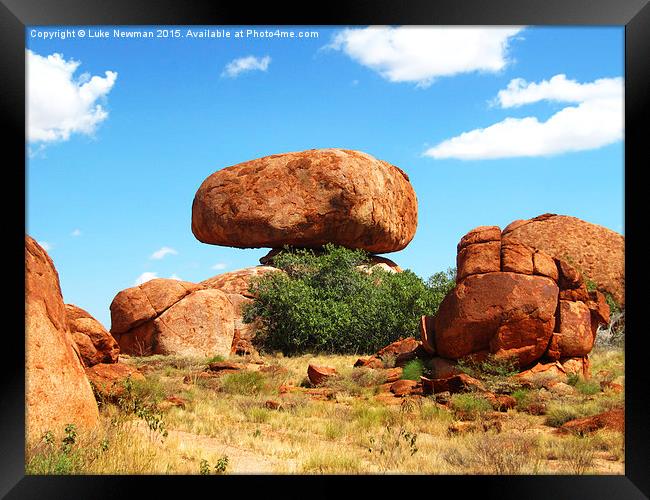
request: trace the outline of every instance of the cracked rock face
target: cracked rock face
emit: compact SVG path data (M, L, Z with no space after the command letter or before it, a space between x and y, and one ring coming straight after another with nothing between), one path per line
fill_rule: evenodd
M28 442L40 438L47 430L60 435L67 424L73 423L80 429L91 429L98 423L98 408L90 385L86 377L79 352L67 325L66 312L61 293L58 275L52 261L43 248L30 237L25 236L25 263L26 293L25 297L26 375L26 436Z
M117 363L119 355L119 347L117 343L110 333L89 313L83 309L72 304L66 304L65 308L68 327L76 343L85 367L90 367L100 363Z
M470 355L484 355L489 353L501 358L512 358L523 368L541 359L558 360L587 356L592 349L598 325L609 321L609 308L601 292L587 290L583 276L575 267L540 250L519 242L503 236L497 226L482 226L471 231L462 238L457 248L457 283L442 302L435 317L423 317L420 328L423 342L428 344L428 351L450 359L458 359Z
M610 293L619 304L625 305L625 286L624 253L625 239L622 235L604 227L570 216L551 214L545 214L528 220L517 220L507 226L503 231L503 242L520 242L541 250L555 258L568 261L598 285L598 291Z
M417 224L417 202L415 193L406 174L395 166L358 151L335 149L321 149L273 155L249 161L219 170L205 180L196 193L192 208L192 232L198 240L205 243L242 248L270 247L276 248L288 245L299 247L319 247L327 243L334 243L350 248L358 248L379 254L404 249L414 236Z

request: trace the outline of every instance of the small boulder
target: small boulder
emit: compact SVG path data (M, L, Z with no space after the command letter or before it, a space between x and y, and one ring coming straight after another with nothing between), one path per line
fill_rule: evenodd
M464 373L451 376L446 378L434 379L432 381L435 393L444 392L448 392L452 394L464 392L481 391L481 392L485 391L485 386L478 380Z
M337 370L331 367L320 366L309 364L307 372L309 380L312 385L317 386L325 383L328 379L337 374Z
M126 390L126 381L144 381L145 377L135 367L122 363L115 363L107 364L101 363L85 369L86 373L89 380L95 389L95 393L105 400L110 401L120 397L124 395Z
M413 394L417 392L417 388L422 386L416 381L410 380L398 380L391 385L390 390L394 395L400 397Z
M70 304L65 304L67 324L78 347L86 368L99 363L117 363L119 355L119 348L118 344L111 334L94 318L85 310L77 306Z

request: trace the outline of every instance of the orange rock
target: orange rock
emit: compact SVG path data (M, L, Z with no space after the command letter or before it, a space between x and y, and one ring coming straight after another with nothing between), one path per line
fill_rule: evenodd
M199 283L202 287L213 289L217 289L226 293L239 295L250 298L254 297L253 293L248 290L252 279L263 276L269 273L278 272L283 272L276 268L268 266L254 266L220 274L205 280Z
M433 374L436 378L445 378L462 373L458 368L455 361L439 357L433 357L429 362L430 367Z
M467 246L479 243L492 242L500 242L501 238L501 229L497 226L480 226L473 229L463 236L457 246L457 253Z
M555 258L564 259L568 258L587 276L598 285L600 292L609 292L619 304L625 305L625 288L624 255L625 240L623 236L609 229L574 217L552 214L546 214L539 217L508 226L503 232L504 242L521 242L543 251Z
M109 400L120 397L125 394L125 384L128 378L132 381L142 381L146 379L136 368L122 363L114 363L108 364L100 363L86 369L86 375L95 388L95 391L104 399Z
M328 378L329 378L337 374L336 369L329 367L319 366L310 364L307 371L308 377L310 381L313 385L320 385L326 382Z
M338 149L313 150L273 155L245 162L217 171L205 180L196 193L192 207L192 232L198 240L206 243L243 248L267 247L276 248L286 245L301 247L318 247L330 242L352 248L362 248L370 252L383 253L404 249L414 236L417 224L417 199L407 175L398 168L362 152Z
M588 307L582 302L577 302L560 300L559 307L559 333L554 334L557 338L557 346L560 353L561 357L575 357L587 355L591 350L593 346L594 338L591 328L590 312Z
M538 363L531 368L520 373L514 376L516 380L524 382L545 384L553 380L556 380L565 382L567 379L567 372L560 362L555 362L549 363Z
M45 250L33 239L26 235L25 240L25 378L26 443L32 443L48 430L59 435L67 424L75 424L78 429L87 430L96 427L99 417L97 404L85 373L78 349L67 326L67 319L57 271Z
M396 381L400 379L402 375L403 371L403 369L399 367L394 367L396 368L390 368L385 370L386 377L385 382L386 383L391 383Z
M535 250L533 257L533 271L535 275L540 275L549 277L557 283L559 279L559 272L555 260L549 255L539 250Z
M591 378L590 369L590 362L588 356L582 356L584 357L570 358L566 358L559 360L564 370L568 374L575 374L587 379Z
M408 380L398 380L390 385L390 391L397 396L403 396L411 394L415 392L419 385L418 381Z
M435 349L434 320L434 316L422 316L420 320L419 327L421 338L421 343L424 350L429 354L434 355L435 353Z
M118 361L119 353L119 348L118 344L111 334L94 318L85 310L71 304L65 304L67 324L78 347L84 363L87 367L92 366L98 363L114 363Z
M379 358L383 358L389 356L394 356L396 357L402 354L407 354L412 352L416 350L420 346L420 342L412 337L406 337L408 338L398 340L379 350L375 355L375 356Z
M117 334L124 333L159 315L191 292L201 287L193 283L170 279L157 278L146 282L140 285L123 290L117 294L110 305L111 315L111 334Z
M594 416L568 421L555 431L560 434L567 434L571 433L583 435L592 433L601 429L607 429L622 432L624 432L625 424L624 409L614 409Z
M486 392L482 395L489 401L492 406L494 410L503 412L516 407L517 401L512 396L499 394L495 394L491 392Z
M472 244L462 248L457 255L457 283L459 283L465 278L470 275L500 271L501 267L501 259L500 252L501 244L498 240L489 242Z
M529 364L542 356L553 333L558 292L558 287L551 279L541 276L532 276L513 273L499 272L469 276L456 286L441 303L434 321L436 351L442 357L456 359L487 349L492 353L504 357L516 357L522 367Z
M374 356L367 358L360 358L354 363L353 367L364 367L371 368L380 369L384 367L382 360Z
M530 275L534 274L534 268L533 259L534 249L526 245L515 243L507 243L501 245L501 270L505 272L513 272Z

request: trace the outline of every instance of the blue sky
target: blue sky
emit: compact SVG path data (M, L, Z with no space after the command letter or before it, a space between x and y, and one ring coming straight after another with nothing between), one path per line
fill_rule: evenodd
M217 169L266 155L315 148L336 147L361 150L406 170L420 202L417 235L405 250L386 255L424 278L455 264L455 247L461 236L477 225L506 225L511 221L551 212L575 216L624 233L624 150L622 138L622 78L624 74L624 31L622 27L531 27L438 33L402 28L282 27L286 31L317 31L318 38L232 38L240 28L230 26L231 38L189 39L183 26L179 38L130 39L111 36L107 38L88 37L97 27L27 28L28 136L26 232L46 245L59 273L65 302L80 305L110 328L109 304L117 292L132 285L145 274L199 281L219 273L255 265L267 249L237 249L201 244L191 233L191 203L201 182ZM76 37L44 39L44 33L56 35L69 28ZM122 27L127 30L149 31L157 28Z

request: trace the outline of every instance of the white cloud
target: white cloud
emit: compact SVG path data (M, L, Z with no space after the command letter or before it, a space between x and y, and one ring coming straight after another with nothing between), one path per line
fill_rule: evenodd
M178 281L183 281L182 278L177 275L178 274L173 273L169 278L169 279L180 280Z
M45 241L38 241L38 244L46 251L50 251L53 247L53 245Z
M217 263L211 267L211 269L216 270L223 270L227 268L228 267L227 264L223 263L219 262L221 263Z
M92 135L98 125L108 117L108 112L97 101L109 93L117 78L117 72L106 71L104 77L94 76L84 73L76 80L73 75L81 63L71 59L66 61L61 54L55 53L45 57L37 54L28 49L26 53L27 89L27 105L28 141L45 143L68 140L73 133Z
M265 56L261 58L258 58L254 56L248 56L233 60L226 65L221 75L223 77L235 78L241 73L257 70L266 72L271 61L270 56Z
M77 237L81 235L82 233L80 229L76 229L71 232L71 236Z
M444 141L425 151L424 155L438 159L451 158L467 160L544 156L598 148L622 140L624 133L624 86L622 78L603 78L590 83L581 83L566 79L565 75L557 75L549 80L538 83L528 83L521 79L512 80L505 90L499 92L495 102L505 109L541 101L570 102L578 105L565 107L544 121L532 116L521 118L509 117L488 127L475 129Z
M163 258L167 255L177 255L178 253L176 250L170 247L164 246L158 250L153 253L150 257L150 259L159 260Z
M342 51L355 61L378 72L382 77L392 82L414 82L421 87L428 87L435 78L477 71L498 72L508 64L507 51L510 40L521 31L523 27L395 27L373 26L365 28L344 29L336 34L330 44L324 47Z
M159 278L156 272L144 272L137 278L134 284L136 286L144 283L153 279Z

